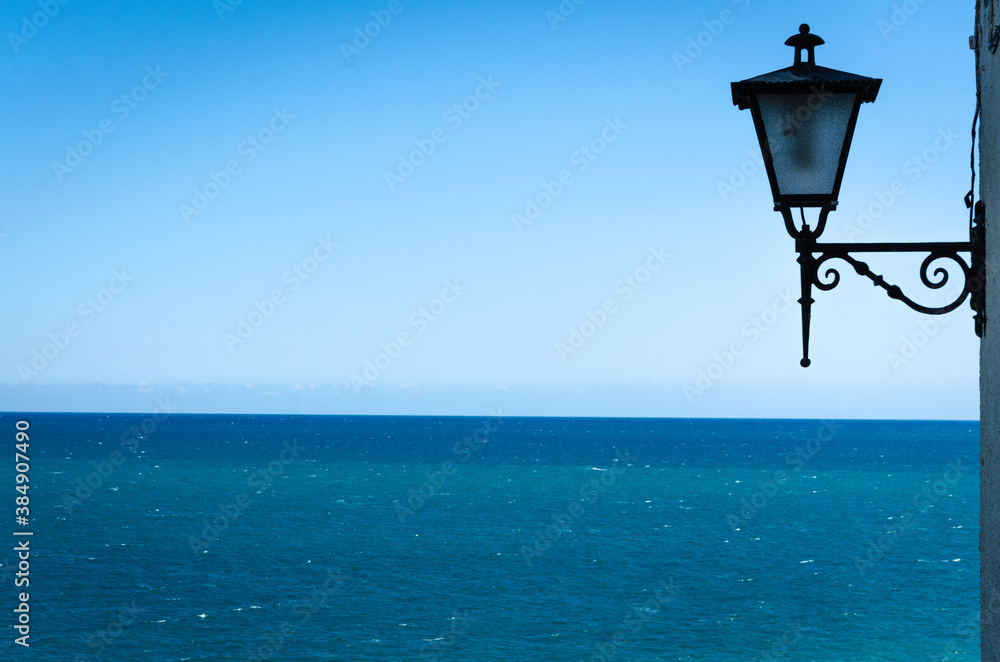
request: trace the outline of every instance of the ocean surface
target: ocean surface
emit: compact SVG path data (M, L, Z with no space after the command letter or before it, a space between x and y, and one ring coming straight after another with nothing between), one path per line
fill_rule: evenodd
M979 422L915 422L512 418L486 413L480 417L201 416L197 415L0 415L9 450L5 475L10 531L30 531L30 588L14 588L19 537L11 535L1 549L2 659L82 662L91 660L474 661L706 661L969 662L979 659ZM30 521L14 527L15 422L29 421ZM20 591L29 591L30 649L14 643Z

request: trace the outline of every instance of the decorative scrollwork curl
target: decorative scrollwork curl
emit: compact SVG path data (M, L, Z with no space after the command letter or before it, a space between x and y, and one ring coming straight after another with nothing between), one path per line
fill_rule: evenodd
M871 271L867 263L857 259L845 251L825 252L813 262L812 283L818 288L825 291L835 288L840 282L840 276L836 269L829 267L820 276L822 264L832 259L840 259L849 263L857 273L870 279L874 285L883 288L890 297L901 301L912 309L925 314L943 314L958 308L970 294L971 269L967 262L956 252L946 251L932 251L922 262L919 273L922 284L930 289L939 289L948 283L950 275L947 268L938 267L933 270L933 278L929 273L932 264L937 260L946 259L956 263L964 276L964 287L955 299L947 305L936 307L930 307L919 304L905 295L899 287L886 282L882 276Z
M840 275L836 268L828 267L822 277L830 280L827 284L823 282L819 274L819 267L818 263L816 267L817 271L814 283L820 290L827 291L834 289L840 283Z
M920 269L920 277L923 284L930 289L940 289L948 282L949 276L947 269L939 267L934 270L934 276L940 279L932 282L928 276L928 271L931 264L939 259L948 259L956 262L963 271L967 273L968 268L964 261L956 253L931 253L923 262Z
M831 266L827 266L821 277L821 266L830 259L844 259L849 262L844 255L831 253L823 253L814 263L814 267L815 271L813 279L813 283L819 290L828 291L834 289L841 282L840 274L837 268ZM825 283L823 279L828 280Z

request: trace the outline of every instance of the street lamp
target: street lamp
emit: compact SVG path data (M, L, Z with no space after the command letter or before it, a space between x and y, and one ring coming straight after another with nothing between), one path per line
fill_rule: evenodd
M803 24L799 32L784 43L795 48L794 66L731 84L734 106L751 110L774 200L774 210L781 213L788 233L795 239L800 267L803 353L801 366L809 367L808 351L812 285L825 292L836 287L841 278L837 270L828 266L821 279L820 269L828 260L840 259L849 263L856 271L914 310L927 314L943 314L958 308L968 296L975 315L975 333L981 338L985 327L985 223L983 202L976 203L975 215L970 224L970 240L966 242L888 243L818 243L830 212L837 208L840 188L861 103L875 101L882 81L815 65L814 49L824 41ZM920 268L921 283L931 289L941 289L950 278L946 268L934 268L933 280L927 275L931 264L940 259L953 260L964 274L964 286L958 298L943 307L928 307L916 303L851 254L864 252L912 252L928 254ZM820 208L814 230L805 220L805 207ZM802 226L796 227L793 211L798 207ZM970 253L969 263L958 253ZM971 191L965 200L971 205Z

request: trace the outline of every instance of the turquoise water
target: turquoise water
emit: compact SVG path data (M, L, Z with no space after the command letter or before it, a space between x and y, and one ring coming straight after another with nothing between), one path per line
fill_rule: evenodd
M55 660L612 660L978 661L978 423L461 418L171 416L138 438L127 433L143 416L28 415L32 436L32 626L29 650L3 642L20 659ZM8 576L3 598L13 609L16 593ZM14 560L0 553L7 574ZM7 430L17 418L1 415Z

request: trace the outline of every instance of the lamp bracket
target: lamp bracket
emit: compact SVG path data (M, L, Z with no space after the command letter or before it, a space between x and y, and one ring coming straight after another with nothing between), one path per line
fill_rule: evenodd
M780 208L790 235L796 240L796 247L799 257L802 296L799 300L802 310L803 358L800 363L805 367L809 366L808 349L812 298L811 291L813 286L825 292L834 289L840 283L840 273L835 267L827 265L821 276L822 269L829 260L840 259L851 265L857 274L869 278L875 286L883 288L889 297L900 301L912 309L923 314L940 315L956 310L968 297L975 316L975 332L980 339L985 332L986 322L985 299L986 278L985 243L985 206L980 200L975 207L975 215L970 231L970 240L966 242L874 243L821 243L816 240L824 228L830 207L822 208L816 230L810 230L808 225L795 229L790 208ZM929 289L940 290L950 281L949 269L940 266L931 270L932 265L939 260L951 260L961 271L963 280L953 300L943 306L926 306L918 303L905 294L899 286L888 283L882 275L874 273L867 263L857 258L854 253L927 253L926 257L921 264L919 273L922 284ZM970 253L970 260L966 260L960 253Z

